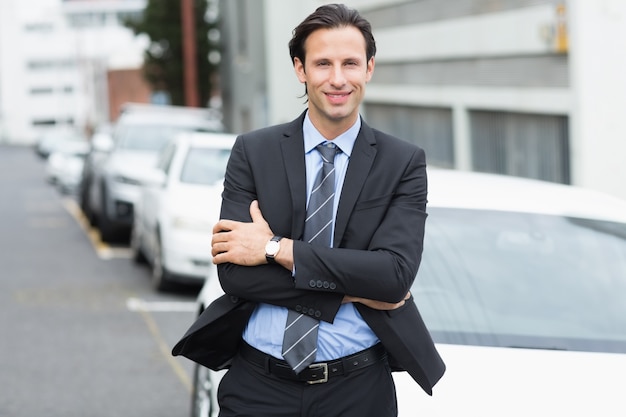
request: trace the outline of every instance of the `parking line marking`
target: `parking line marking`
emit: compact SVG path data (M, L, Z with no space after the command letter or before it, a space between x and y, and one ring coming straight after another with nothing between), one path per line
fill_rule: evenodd
M160 352L188 392L192 392L193 387L189 375L182 365L172 355L170 349L151 314L152 311L185 312L191 312L196 311L198 305L194 302L147 302L138 298L132 297L127 299L127 308L140 314L153 338L157 344ZM76 202L70 198L64 198L63 204L67 210L77 222L86 234L98 256L102 259L110 259L116 257L131 257L131 252L129 249L117 248L112 248L100 240L99 232L92 228Z
M167 344L151 314L149 311L141 310L137 310L144 320L150 332L159 348L160 352L172 369L178 378L187 390L188 392L192 392L192 385L191 380L187 372L171 353L170 347Z
M63 204L67 210L81 227L89 239L94 250L100 259L106 260L116 258L123 258L130 259L132 256L132 251L128 248L112 248L101 240L99 231L91 226L78 205L74 199L70 198L63 198Z
M130 311L141 312L194 312L198 310L197 303L192 301L146 301L135 297L127 298L126 306Z

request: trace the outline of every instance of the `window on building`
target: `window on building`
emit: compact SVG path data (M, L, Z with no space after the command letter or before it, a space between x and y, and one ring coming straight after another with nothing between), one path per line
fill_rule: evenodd
M473 169L478 171L504 174L537 179L567 184L571 182L570 169L568 116L513 113L492 111L470 111L471 144Z
M452 117L452 110L448 108L438 108L372 103L365 103L364 110L366 122L380 130L416 144L424 149L427 155L429 165L445 168L454 168L453 122Z
M53 88L51 87L34 87L30 89L30 94L33 95L39 95L52 94L53 92Z
M48 22L40 22L38 23L29 23L24 26L24 28L25 32L36 33L45 33L52 32L54 28L53 24Z

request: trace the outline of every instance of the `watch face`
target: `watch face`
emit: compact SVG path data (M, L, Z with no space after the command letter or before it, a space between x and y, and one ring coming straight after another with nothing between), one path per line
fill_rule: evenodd
M266 254L269 256L275 256L278 251L280 246L279 242L275 241L269 241L266 245Z

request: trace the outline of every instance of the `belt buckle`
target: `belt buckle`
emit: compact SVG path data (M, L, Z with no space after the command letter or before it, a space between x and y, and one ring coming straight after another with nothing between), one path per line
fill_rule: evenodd
M322 377L317 379L311 380L307 380L306 383L310 385L314 384L325 383L328 381L328 364L326 363L315 363L317 364L312 364L308 366L308 369L317 370L321 370L323 375Z

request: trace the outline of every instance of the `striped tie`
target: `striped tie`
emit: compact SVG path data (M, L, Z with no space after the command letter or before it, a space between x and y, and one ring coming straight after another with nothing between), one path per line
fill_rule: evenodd
M304 231L304 240L310 244L329 246L331 245L335 187L335 175L334 158L337 153L342 151L332 143L326 142L316 147L323 159L322 168L319 170L312 189L307 210L307 216ZM289 309L283 343L283 356L297 374L315 360L317 348L317 337L319 321L309 316L305 310L302 314Z

